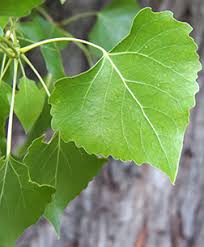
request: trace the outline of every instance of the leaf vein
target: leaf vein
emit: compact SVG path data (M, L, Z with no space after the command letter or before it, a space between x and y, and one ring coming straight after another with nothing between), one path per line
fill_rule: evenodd
M135 96L131 90L128 86L125 80L125 79L115 64L111 59L109 56L108 52L107 54L105 54L106 59L108 59L110 63L113 67L118 75L122 81L127 90L131 96L137 104L139 107L144 117L144 118L147 122L153 131L153 132L155 135L161 149L164 154L167 161L169 167L170 167L170 163L166 152L161 141L157 132L154 126L149 118L146 114L143 107L139 101Z

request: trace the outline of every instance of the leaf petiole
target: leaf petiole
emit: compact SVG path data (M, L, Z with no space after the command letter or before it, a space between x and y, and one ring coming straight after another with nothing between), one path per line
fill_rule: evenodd
M88 41L80 39L69 37L63 37L61 38L57 38L49 39L37 42L34 44L29 45L20 49L21 54L22 53L25 53L31 50L40 46L52 43L59 42L67 42L65 41L71 42L82 43L93 47L99 50L104 54L107 54L107 51L101 47Z
M38 72L29 60L23 53L21 56L22 58L27 64L35 74L41 83L45 90L48 96L49 98L50 96L51 95L47 86L46 85L46 84Z
M4 69L1 74L0 79L1 81L5 75L5 74L7 71L12 61L12 59L9 59Z
M19 59L19 62L21 70L23 77L27 78L26 77L25 70L22 63L21 59Z
M2 78L2 75L5 68L5 65L7 56L5 53L2 60L1 71L0 78Z

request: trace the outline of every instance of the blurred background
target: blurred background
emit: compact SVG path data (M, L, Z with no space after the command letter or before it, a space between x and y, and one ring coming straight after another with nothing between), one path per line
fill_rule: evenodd
M178 177L175 186L171 185L167 177L151 167L146 165L139 168L132 164L124 164L110 159L108 164L94 181L90 183L87 189L69 205L64 214L60 241L56 236L53 228L42 219L38 224L28 229L18 242L16 247L204 247L204 241L204 76L202 71L199 76L200 91L197 97L197 104L191 115L191 123L186 134L184 147ZM155 10L172 10L177 18L188 22L194 27L193 37L197 40L201 61L204 57L204 0L140 0L140 6L151 6ZM45 8L54 21L58 22L83 12L98 11L111 1L103 0L67 0L63 6L58 0L47 0ZM66 74L73 75L80 73L88 68L87 60L81 50L72 44L62 52ZM90 16L73 22L65 27L70 33L79 38L87 39L97 18ZM44 66L37 50L30 55L38 70L43 74ZM21 130L16 130L17 139L21 138ZM113 31L117 34L117 29Z

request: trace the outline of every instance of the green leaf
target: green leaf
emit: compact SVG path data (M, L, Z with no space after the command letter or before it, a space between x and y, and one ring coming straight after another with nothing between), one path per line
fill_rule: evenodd
M29 168L31 176L31 178L39 183L44 183L52 185L56 188L56 192L53 198L53 202L49 205L45 213L46 218L53 224L59 235L60 229L60 217L64 209L70 201L74 199L87 185L89 181L93 179L97 174L104 164L104 160L96 158L95 156L91 156L85 153L82 149L78 149L73 143L65 143L60 139L58 135L55 135L51 142L47 144L43 142L43 138L42 137L35 140L29 149L28 155L26 156L24 161Z
M8 0L6 1L0 1L0 16L13 16L17 17L24 16L28 15L32 9L32 8L36 7L44 2L44 0L21 0L17 2L16 0Z
M108 50L112 49L125 35L127 35L130 29L133 19L140 8L138 3L134 0L113 0L111 4L110 4L97 14L97 20L89 36L90 41Z
M36 16L29 22L25 22L18 25L18 30L24 34L26 38L32 40L33 42L37 42L46 39L52 38L63 37L64 33L58 28L53 24L53 25L49 22L38 16ZM65 75L61 55L59 51L65 47L65 43L59 44L54 43L52 44L46 45L42 47L41 46L41 51L46 63L47 69L52 75L54 80L61 78Z
M26 132L27 132L32 128L36 121L39 117L43 109L44 105L45 96L43 91L38 88L34 81L32 81L26 78L22 78L20 81L19 86L19 90L16 95L15 102L15 107L14 109L16 114L18 118L22 124Z
M9 18L10 17L6 17L0 16L0 27L3 28L5 27L8 22Z
M10 17L4 17L0 16L0 35L3 35L3 30L8 22L9 18Z
M5 134L5 124L7 117L8 119L10 107L11 89L10 86L2 81L0 81L0 138L4 136Z
M26 141L23 145L24 146L20 147L19 152L18 152L20 156L24 156L26 151L27 151L28 147L32 144L33 140L39 137L43 134L50 128L51 128L51 121L50 108L51 108L49 104L48 105L48 101L46 98L42 112L40 115L40 116L31 130L28 135Z
M6 139L3 135L1 138L0 136L0 157L4 156L6 152Z
M0 226L0 246L5 247L10 247L14 246L15 241L23 232L26 228L35 223L43 213L47 205L51 201L51 197L54 192L54 189L48 186L40 186L30 181L27 167L12 158L9 158L5 160L0 160Z
M102 58L93 69L76 77L63 79L58 82L50 100L52 107L51 113L53 117L52 124L54 130L59 132L65 141L73 141L84 148L89 153L107 156L111 155L117 159L135 161L138 165L148 163L161 170L167 174L173 183L177 174L185 129L189 121L189 111L195 104L195 95L198 90L198 86L196 82L197 73L201 68L198 55L196 53L197 46L189 35L192 29L188 24L176 21L173 17L172 13L168 11L155 13L149 8L144 8L135 18L130 34L109 53L105 52Z
M53 81L55 81L60 78L64 77L65 74L63 64L61 55L60 50L57 46L56 44L49 44L49 45L42 47L41 48L42 53L44 58L46 62L47 69L49 72L53 77Z

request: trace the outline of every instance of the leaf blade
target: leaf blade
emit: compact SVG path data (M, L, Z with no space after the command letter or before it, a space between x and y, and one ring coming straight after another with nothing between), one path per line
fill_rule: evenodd
M33 182L29 181L29 176L27 167L12 158L8 158L7 160L0 160L0 176L1 180L0 189L0 215L1 221L0 242L1 246L7 247L14 246L15 241L23 232L27 227L35 223L43 213L47 205L51 200L51 196L55 190L48 186L40 186Z
M177 174L185 129L189 120L189 111L195 104L195 95L198 90L198 86L195 82L197 78L197 73L201 68L198 56L196 53L197 47L189 35L191 29L189 25L176 21L170 12L153 13L149 7L139 12L134 21L130 34L111 51L104 56L93 69L76 77L63 79L58 82L50 100L52 107L51 113L53 117L52 124L53 129L60 132L60 134L65 141L73 141L84 148L89 154L101 154L106 157L110 155L122 160L133 160L138 164L148 163L159 169L168 175L173 184ZM76 91L76 86L81 89ZM67 105L66 110L62 105Z
M104 164L104 160L98 159L94 156L90 156L83 151L78 149L73 143L65 143L60 139L58 135L55 135L53 139L47 144L43 142L43 138L41 137L35 140L30 147L27 155L24 160L25 164L29 167L30 174L32 179L40 183L44 183L52 185L56 188L56 193L51 204L49 204L45 212L45 216L54 226L59 236L60 230L60 218L62 213L64 209L70 201L74 199L87 185L90 180L97 174Z
M115 0L100 12L98 13L96 23L93 28L89 36L90 41L102 47L108 51L112 49L125 35L127 35L130 28L133 20L136 14L140 8L138 3L134 0ZM98 55L96 50L92 50L97 54ZM121 25L118 24L121 23Z
M0 4L0 16L15 16L19 17L21 16L25 16L29 14L32 8L36 7L44 2L44 0L20 0L22 1L18 2L18 6L16 6L16 1L14 0L10 0L6 1L1 1Z
M38 88L34 81L30 80L26 78L22 78L20 81L19 86L19 90L16 95L14 109L15 113L19 119L23 126L26 132L28 132L33 126L37 120L41 113L43 109L45 98L44 92Z
M3 30L8 22L9 18L4 16L0 16L0 26Z

